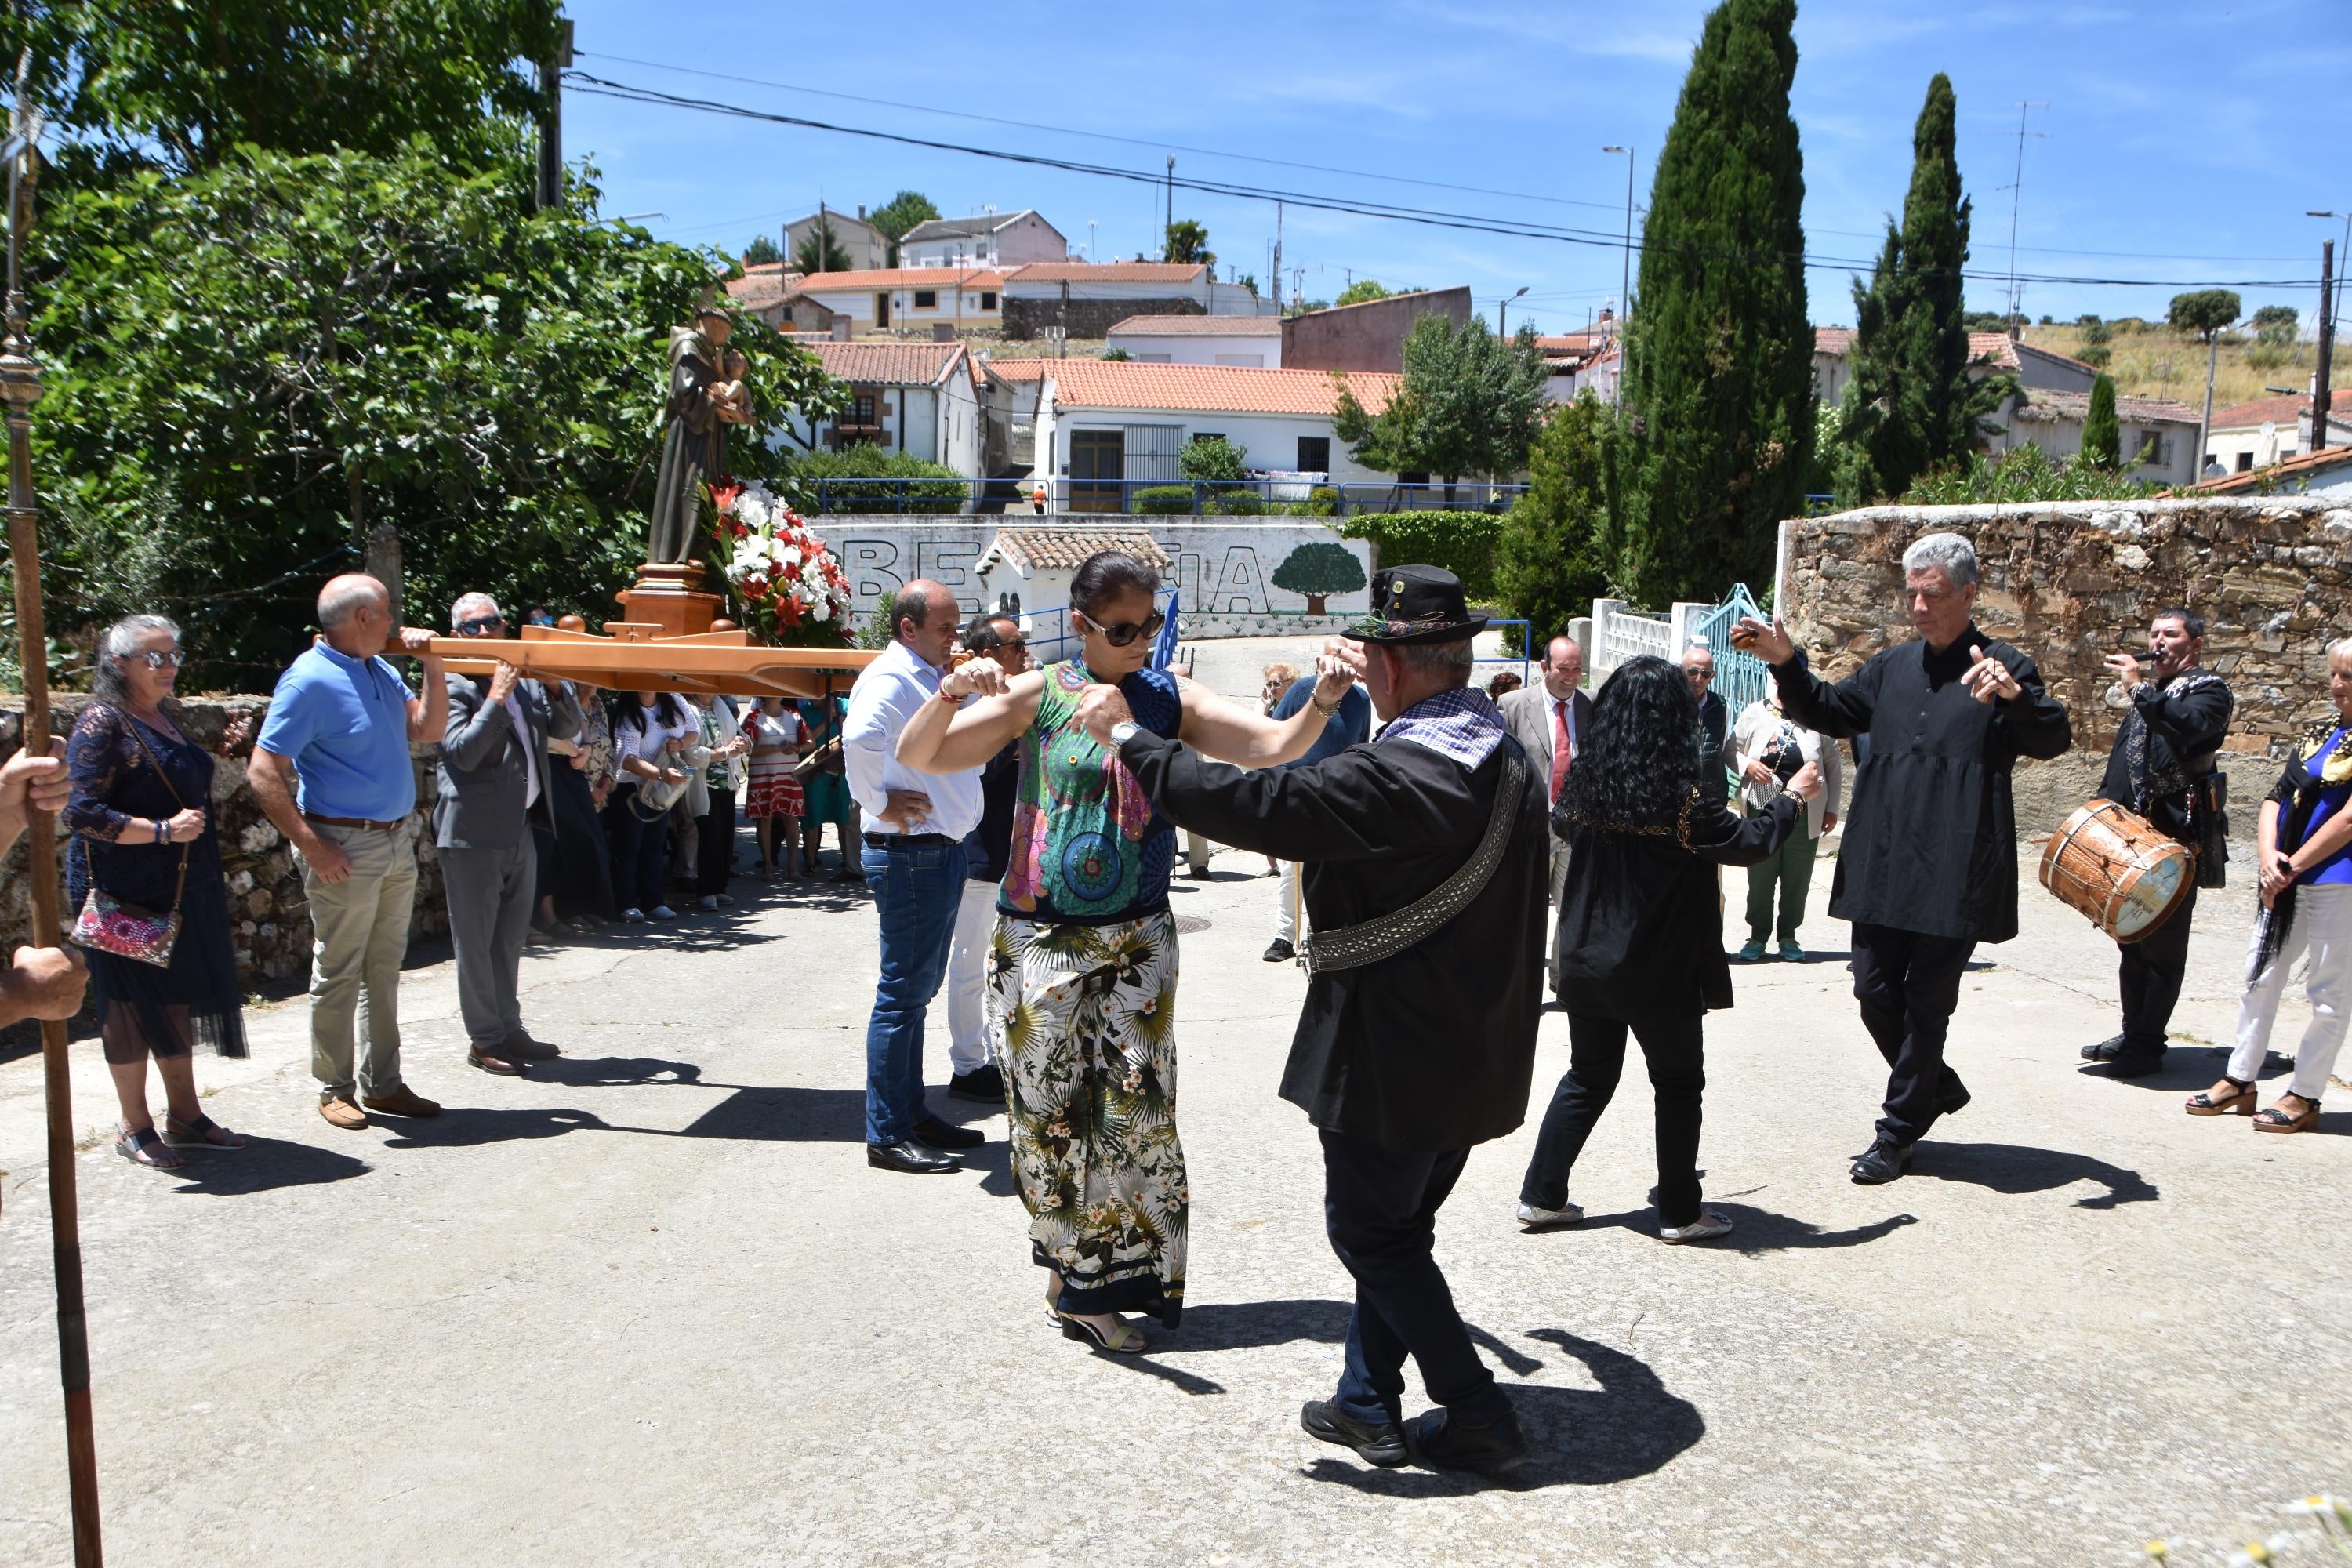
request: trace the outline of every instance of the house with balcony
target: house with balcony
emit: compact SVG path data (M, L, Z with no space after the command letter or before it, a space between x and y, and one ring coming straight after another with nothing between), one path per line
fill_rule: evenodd
M835 418L812 423L795 410L783 438L805 447L837 449L862 442L943 465L967 479L980 476L983 434L976 366L961 341L934 342L803 341L798 345L818 358L829 375L849 386L849 406Z
M1025 209L1006 216L990 212L965 217L931 219L915 226L901 237L898 247L899 266L912 268L981 267L1009 270L1032 262L1055 262L1068 260L1067 242L1062 233L1034 210Z

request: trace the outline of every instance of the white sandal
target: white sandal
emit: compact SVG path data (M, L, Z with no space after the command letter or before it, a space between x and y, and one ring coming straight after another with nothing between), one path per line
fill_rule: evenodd
M1674 1227L1662 1226L1659 1233L1662 1241L1673 1245L1712 1239L1730 1233L1735 1226L1731 1219L1713 1210L1703 1210L1699 1217L1688 1225Z

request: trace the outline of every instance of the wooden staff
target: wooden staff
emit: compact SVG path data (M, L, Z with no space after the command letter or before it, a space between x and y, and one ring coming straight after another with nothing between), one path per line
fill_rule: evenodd
M50 736L45 631L37 530L37 513L29 452L32 405L43 395L41 365L32 356L19 270L20 242L30 217L37 122L26 120L21 68L12 137L4 153L9 169L6 340L0 347L0 399L5 399L9 458L8 531L13 558L17 639L25 698L23 733L26 748L45 753ZM67 1024L46 1019L41 1026L61 1381L64 1397L76 1568L98 1568L102 1557L86 1321L78 1216L77 1155L71 1114ZM54 814L28 806L26 839L34 944L56 948L61 939Z

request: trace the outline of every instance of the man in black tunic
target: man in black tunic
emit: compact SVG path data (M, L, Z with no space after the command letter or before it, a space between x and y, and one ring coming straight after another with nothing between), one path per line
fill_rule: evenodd
M2047 695L2032 660L1973 626L1979 570L1972 544L1959 534L1931 533L1905 553L1906 609L1919 639L1883 649L1853 676L1832 685L1815 677L1780 624L1742 619L1739 631L1756 655L1772 665L1784 710L1794 722L1832 737L1868 736L1868 755L1858 773L1833 883L1830 914L1853 922L1854 990L1864 1022L1892 1070L1874 1144L1852 1164L1853 1180L1868 1185L1898 1179L1933 1121L1965 1106L1970 1095L1944 1060L1946 1036L1964 969L1978 942L2002 942L2017 934L2017 855L2011 776L2016 757L2054 758L2069 749L2072 727L2063 708Z
M1386 1468L1413 1458L1434 1468L1497 1472L1523 1459L1528 1447L1508 1398L1478 1357L1432 1252L1434 1216L1463 1171L1470 1147L1516 1130L1527 1108L1541 994L1549 837L1546 776L1531 764L1486 694L1469 688L1472 636L1486 623L1468 614L1458 578L1438 568L1406 565L1378 573L1372 584L1373 621L1347 634L1383 730L1377 739L1306 766L1252 772L1234 770L1131 724L1116 690L1097 688L1081 702L1081 721L1117 752L1165 816L1239 849L1301 862L1311 929L1308 988L1280 1090L1318 1126L1327 1169L1327 1234L1358 1288L1337 1394L1301 1411L1306 1430ZM1403 1363L1410 1352L1438 1410L1402 1422ZM1440 904L1397 931L1378 922L1435 893Z
M2183 983L2198 887L2221 885L2221 835L2205 830L2218 826L2213 763L2233 712L2233 694L2220 676L2200 668L2205 626L2202 616L2184 607L2161 611L2150 623L2147 660L2117 654L2105 660L2131 704L2115 741L2099 793L2147 819L2162 833L2197 851L2207 843L2183 900L2159 929L2136 942L2118 944L2122 1033L2082 1050L2084 1059L2109 1062L2108 1075L2118 1079L2148 1076L2160 1070L2167 1047L2167 1026Z

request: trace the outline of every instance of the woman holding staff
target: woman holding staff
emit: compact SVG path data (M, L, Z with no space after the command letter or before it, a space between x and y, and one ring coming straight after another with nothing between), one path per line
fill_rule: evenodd
M1174 1329L1181 1313L1189 1190L1177 1130L1173 1004L1179 953L1168 892L1176 837L1122 763L1076 721L1081 698L1095 684L1117 687L1139 725L1235 765L1263 769L1303 755L1354 680L1348 665L1321 658L1314 701L1279 723L1146 665L1164 618L1155 606L1159 574L1121 552L1091 555L1072 578L1070 622L1081 639L1080 658L1011 678L992 659L974 658L950 673L899 738L898 761L926 773L979 768L1011 741L1021 743L1020 782L990 964L989 1037L1005 1077L1013 1176L1032 1222L1033 1259L1048 1271L1047 1306L1066 1336L1113 1352L1141 1352L1146 1341L1120 1313L1140 1311Z

